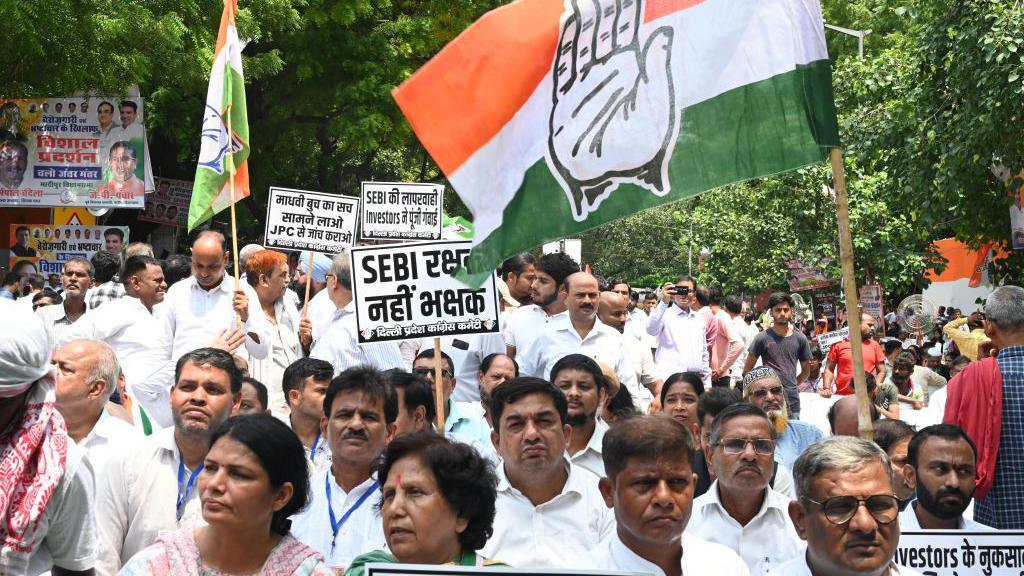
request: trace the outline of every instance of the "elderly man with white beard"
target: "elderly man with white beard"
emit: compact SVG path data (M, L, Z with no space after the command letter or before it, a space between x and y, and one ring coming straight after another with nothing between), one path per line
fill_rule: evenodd
M743 394L746 401L759 407L768 414L776 440L775 460L791 469L800 455L808 447L824 437L822 431L815 425L797 420L790 420L782 380L773 368L766 366L762 366L752 370L744 377Z

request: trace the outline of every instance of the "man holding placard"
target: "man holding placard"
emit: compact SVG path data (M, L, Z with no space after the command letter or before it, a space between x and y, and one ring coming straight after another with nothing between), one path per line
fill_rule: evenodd
M356 307L353 299L351 269L349 255L346 250L335 257L330 271L327 276L327 292L336 309L329 325L322 336L314 345L309 357L325 360L333 364L336 376L348 368L360 365L368 365L383 370L405 367L400 350L395 342L385 341L363 344L358 344L358 331L356 319Z

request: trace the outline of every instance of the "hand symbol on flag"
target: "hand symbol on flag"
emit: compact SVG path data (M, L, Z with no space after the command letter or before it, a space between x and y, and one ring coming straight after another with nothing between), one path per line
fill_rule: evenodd
M550 120L548 160L569 198L575 219L581 222L622 183L634 183L659 196L667 195L669 188L667 172L671 149L679 132L671 67L673 29L667 26L656 29L641 44L640 29L643 11L642 0L567 0L571 5L564 16L554 67L554 103Z

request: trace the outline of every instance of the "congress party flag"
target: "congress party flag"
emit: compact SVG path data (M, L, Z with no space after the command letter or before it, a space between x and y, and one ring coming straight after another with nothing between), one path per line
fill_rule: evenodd
M225 0L210 78L202 129L201 146L188 218L188 230L190 231L233 203L249 195L249 182L247 161L250 151L243 73L241 57L242 46L239 40L235 23L237 0Z
M664 203L680 200L727 184L787 171L823 160L828 147L838 146L838 130L819 0L518 0L484 15L393 92L395 98L419 138L473 214L474 248L464 280L475 286L484 280L504 257Z

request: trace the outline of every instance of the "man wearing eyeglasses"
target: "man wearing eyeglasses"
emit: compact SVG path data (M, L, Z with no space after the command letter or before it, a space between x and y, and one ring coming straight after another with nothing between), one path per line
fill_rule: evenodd
M662 301L651 312L647 325L647 333L657 338L656 363L668 373L691 371L701 373L706 387L710 387L711 381L710 357L707 341L707 324L704 317L691 309L691 297L696 287L694 280L687 276L679 276L674 283L667 283L662 286Z
M716 416L712 424L709 442L703 449L718 477L708 491L694 501L692 517L686 531L705 540L723 545L737 552L745 562L752 576L763 576L772 568L800 555L804 547L788 515L789 497L770 488L775 448L770 422L764 411L750 403L738 403L729 406Z
M791 469L800 454L808 447L821 439L825 435L818 427L810 423L789 419L783 383L775 370L767 366L762 366L753 369L747 373L743 380L743 391L744 399L766 412L771 423L773 434L776 440L775 460Z
M451 357L442 351L440 355L442 359L441 382L444 402L445 420L445 434L451 434L479 441L482 446L490 446L490 428L485 420L475 413L468 412L457 403L451 400L456 384L455 377L455 367ZM426 379L431 384L432 390L437 385L435 381L435 371L434 348L422 349L414 360L412 372Z
M899 505L892 488L892 472L887 455L876 444L854 437L831 437L814 444L798 458L794 470L798 500L789 503L789 513L799 535L807 544L806 553L769 572L773 576L914 576L919 574L893 563L899 539Z

